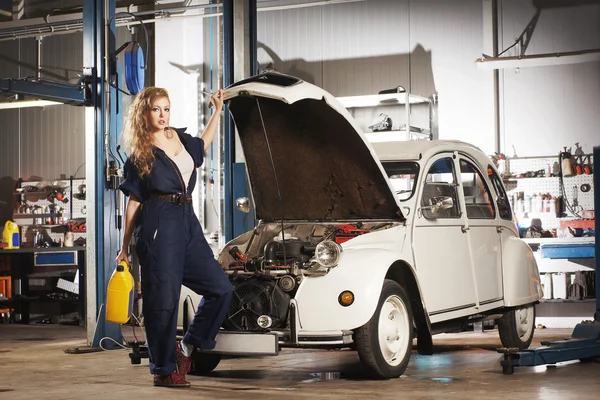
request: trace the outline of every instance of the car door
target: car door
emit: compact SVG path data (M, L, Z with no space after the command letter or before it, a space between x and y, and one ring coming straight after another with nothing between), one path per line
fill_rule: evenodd
M501 247L496 208L490 188L477 164L462 154L459 158L459 165L460 173L459 178L465 204L465 210L468 226L467 235L475 277L478 306L502 300L502 268Z
M425 167L420 187L420 196L417 200L420 207L414 220L413 237L413 245L416 268L425 303L431 317L433 316L474 306L476 301L476 293L467 240L466 217L462 211L455 162L457 153L444 153L432 158ZM453 207L436 212L427 208L431 200L440 197L452 197ZM433 322L438 318L432 318Z

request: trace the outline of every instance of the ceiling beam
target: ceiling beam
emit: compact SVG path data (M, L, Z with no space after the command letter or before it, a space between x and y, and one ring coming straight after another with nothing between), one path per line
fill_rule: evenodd
M22 19L24 15L25 5L25 0L13 0L12 3L12 19L15 20L20 20Z

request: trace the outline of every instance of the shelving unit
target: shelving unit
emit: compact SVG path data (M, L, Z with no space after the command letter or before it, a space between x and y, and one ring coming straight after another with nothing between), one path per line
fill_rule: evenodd
M432 140L438 135L435 131L436 103L435 97L429 98L405 92L395 93L341 97L337 98L353 115L365 133L371 141L425 140ZM388 114L392 120L392 129L387 131L369 132L367 126L381 112ZM415 123L411 110L414 105L428 105L427 115L421 118ZM372 112L365 112L358 115L357 109L368 109ZM398 124L403 114L405 124ZM404 108L404 114L400 108Z
M46 181L28 181L22 183L22 188L18 188L14 194L21 197L21 204L25 203L29 205L43 208L47 206L58 205L63 208L62 217L62 224L58 220L60 215L56 213L23 213L15 212L12 217L21 229L21 241L24 246L32 246L35 234L33 231L37 230L46 238L58 243L68 228L66 223L70 220L85 220L86 214L86 202L82 199L78 199L75 195L78 191L78 187L85 184L85 179L74 179L73 182L67 179L62 180ZM50 187L60 188L64 196L68 201L64 203L47 198L53 190L43 190ZM56 218L56 223L47 223L46 218ZM78 231L76 238L81 235ZM40 219L44 221L35 221Z
M591 285L585 289L593 294L594 290L595 258L564 257L560 258L544 257L542 250L545 246L556 245L568 248L595 243L595 237L571 237L565 228L569 225L572 229L579 228L594 228L593 220L580 219L567 209L565 217L547 212L514 212L520 225L527 227L535 217L541 221L544 230L556 230L559 237L553 238L525 238L524 240L532 248L540 273L540 280L544 288L544 297L539 305L536 323L553 328L569 328L580 322L583 317L593 314L595 300L589 297L583 298L571 297L569 288L578 283L575 278L585 278ZM522 192L526 195L549 194L556 197L563 194L561 189L557 156L521 158L500 160L499 170L503 175L503 179L509 196L513 196L516 192ZM593 174L584 174L563 177L564 193L568 202L573 206L575 195L577 199L577 212L594 209L594 195ZM580 190L583 184L590 184L591 190L585 193ZM526 176L534 173L545 176ZM549 171L551 176L547 176Z
M499 161L499 170L502 175L508 193L510 197L516 192L522 192L529 195L542 193L557 196L561 195L560 180L558 176L529 177L514 177L530 172L551 170L552 175L558 175L558 156L549 156L545 157L516 158ZM593 174L584 174L563 177L566 200L572 205L574 201L574 192L577 196L577 202L579 210L594 210L594 202ZM544 229L548 230L561 228L561 223L578 219L576 215L567 210L567 216L559 218L555 213L541 212L519 212L513 204L513 209L520 223L527 226L532 218L539 218L542 222ZM584 184L589 184L592 189L587 192L581 192L580 187Z

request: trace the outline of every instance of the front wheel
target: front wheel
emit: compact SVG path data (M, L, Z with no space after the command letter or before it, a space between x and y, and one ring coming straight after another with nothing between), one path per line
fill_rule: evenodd
M356 330L355 335L356 346L361 362L371 376L377 379L389 379L401 376L407 368L412 348L413 334L413 317L408 297L404 289L397 282L385 279L376 311L368 323Z
M502 318L498 320L498 328L501 341L503 346L507 348L517 348L520 350L527 349L530 345L532 341L535 328L535 306L531 304L512 309L504 314Z
M212 353L208 352L200 352L194 351L192 354L192 364L190 374L195 375L206 375L213 371L217 367L220 362L222 358L221 354Z

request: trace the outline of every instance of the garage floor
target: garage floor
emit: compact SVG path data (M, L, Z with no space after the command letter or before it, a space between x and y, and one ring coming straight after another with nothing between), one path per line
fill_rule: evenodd
M142 360L142 365L131 365L126 349L84 354L66 354L64 350L85 346L85 333L83 328L55 325L18 325L0 324L0 399L104 399L116 400L151 399L304 399L450 399L512 399L576 400L597 399L600 392L600 363L571 363L554 367L517 367L514 375L502 375L499 363L501 356L494 350L500 345L496 331L435 336L436 356L420 356L414 353L405 375L398 379L386 381L372 381L361 379L356 353L345 351L287 350L279 356L259 359L241 358L223 360L217 369L208 377L189 376L193 388L187 389L156 388L152 386L146 360ZM538 346L540 340L560 339L571 335L571 329L546 329L537 331L534 345Z

